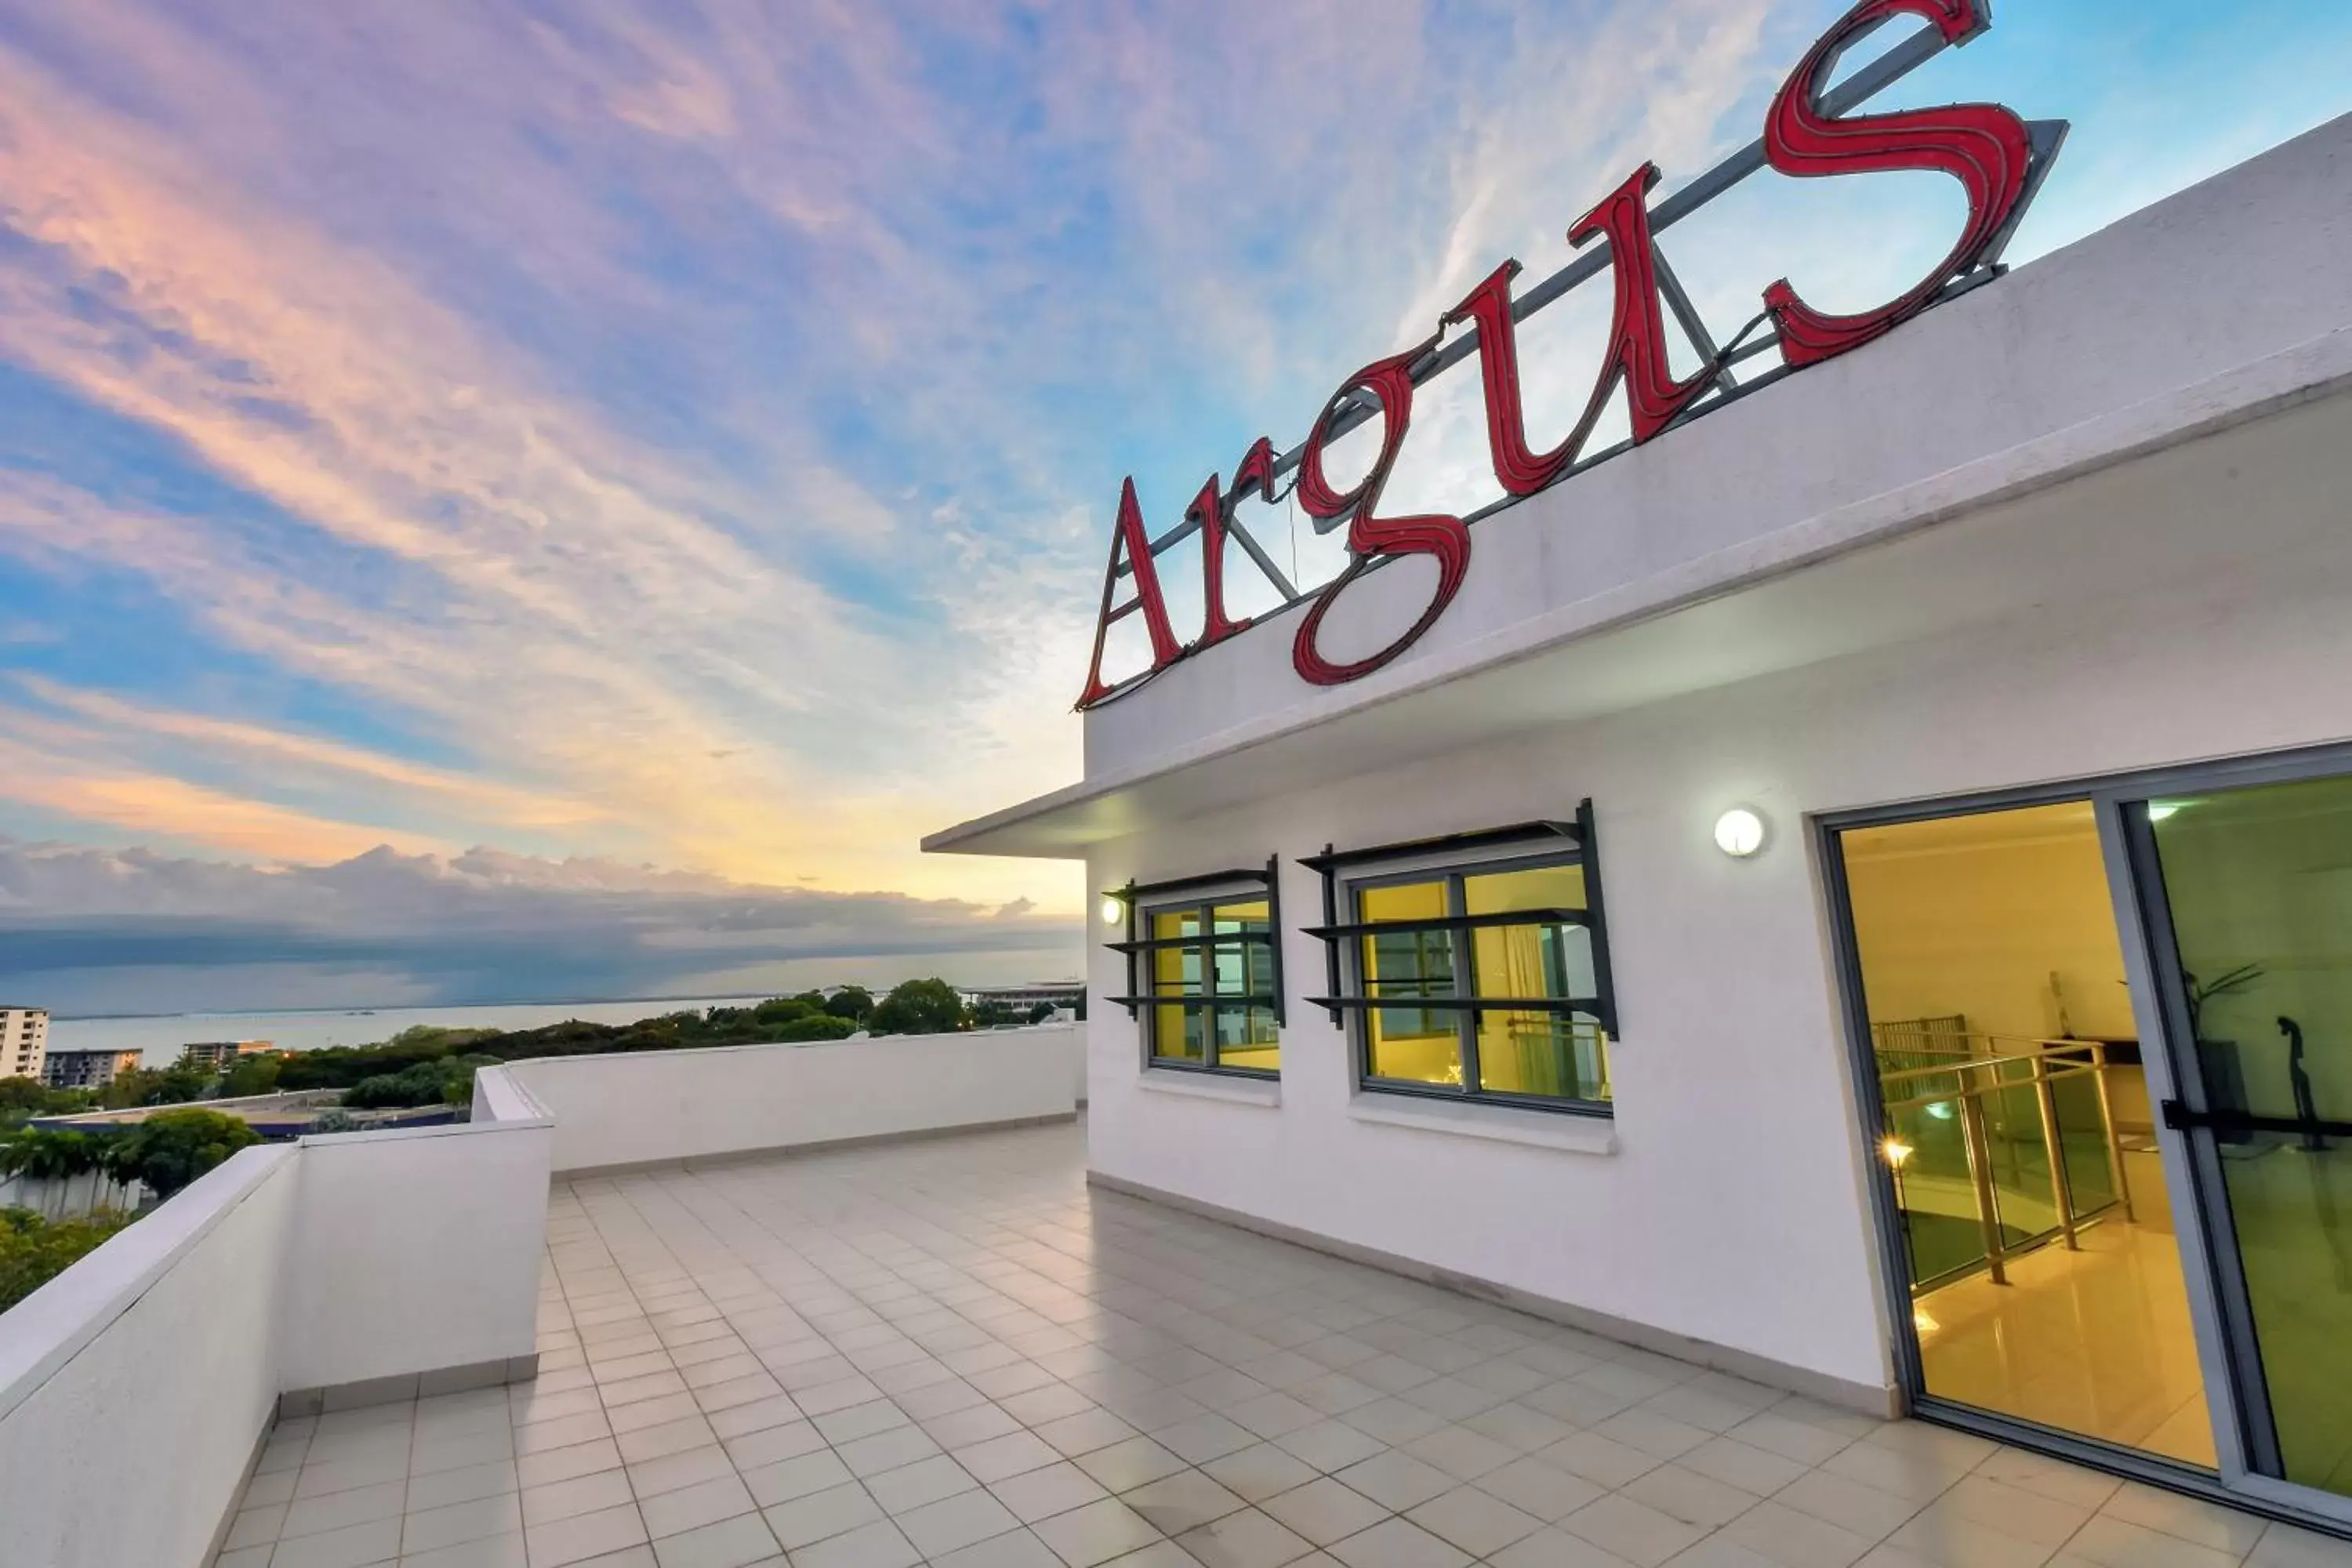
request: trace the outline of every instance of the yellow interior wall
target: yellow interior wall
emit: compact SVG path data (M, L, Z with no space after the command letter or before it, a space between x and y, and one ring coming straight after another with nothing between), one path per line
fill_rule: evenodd
M2086 802L1861 830L1845 834L1846 867L1870 1016L1874 1023L1962 1013L1972 1032L2034 1037L2053 1037L2061 1029L2049 976L2059 975L2068 1025L2075 1035L2131 1037L2136 1027L2095 819Z

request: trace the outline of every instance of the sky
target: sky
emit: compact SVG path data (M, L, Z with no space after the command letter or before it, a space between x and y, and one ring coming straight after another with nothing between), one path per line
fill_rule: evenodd
M69 1013L461 1002L750 991L819 958L987 982L1076 972L1087 893L1073 865L920 855L920 835L1076 780L1081 686L1118 481L1131 474L1156 528L1259 434L1288 447L1352 368L1414 341L1504 256L1539 278L1569 258L1565 227L1647 157L1675 184L1755 136L1771 91L1843 6L1809 0L1286 0L1286 4L834 0L0 0L0 994ZM1992 31L1902 83L1882 104L1988 98L2074 129L2009 258L2020 264L2352 108L2352 16L2335 5L2000 0ZM1800 183L1765 174L1674 236L1675 265L1725 336L1783 270L1828 308L1860 308L1909 282L1948 243L1958 198L1936 175ZM1472 376L1430 404L1396 488L1448 500L1485 479ZM1580 405L1600 322L1573 300L1523 336L1534 437ZM1311 581L1337 557L1295 518L1257 520L1274 554Z

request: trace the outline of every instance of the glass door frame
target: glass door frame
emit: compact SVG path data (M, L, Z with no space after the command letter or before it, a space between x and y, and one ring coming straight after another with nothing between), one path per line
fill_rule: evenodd
M1882 1310L1899 1393L1909 1415L2157 1485L2339 1534L2352 1533L2352 1499L2291 1483L2252 1469L2256 1458L2274 1459L2258 1352L2242 1311L2224 1303L2244 1302L2244 1283L2213 1142L2158 1121L2154 1129L2213 1428L2218 1468L2210 1472L2148 1453L1929 1394L1909 1292L1909 1269L1892 1171L1874 1153L1885 1120L1842 842L1845 831L2038 805L2087 801L2094 810L2151 1105L2176 1099L2193 1111L2209 1108L2180 1000L2178 961L2145 805L2156 797L2352 775L2352 745L2340 744L1811 815L1807 819L1823 897L1846 1043L1846 1065L1863 1137L1860 1147L1879 1258Z

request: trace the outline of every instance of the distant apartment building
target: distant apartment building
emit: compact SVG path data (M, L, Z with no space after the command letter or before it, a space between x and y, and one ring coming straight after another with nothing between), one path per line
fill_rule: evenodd
M1076 1009L1085 993L1085 982L1077 980L968 989L961 993L968 1005L993 1003L1015 1012L1025 1012L1044 1003L1058 1009Z
M110 1085L120 1073L141 1067L142 1053L138 1049L95 1048L91 1049L55 1049L47 1052L43 1079L48 1087L55 1089L96 1089Z
M42 1078L47 1053L47 1011L39 1008L0 1006L0 1077Z
M239 1057L275 1050L274 1042L268 1040L236 1040L188 1043L183 1047L182 1057L218 1070L224 1070Z

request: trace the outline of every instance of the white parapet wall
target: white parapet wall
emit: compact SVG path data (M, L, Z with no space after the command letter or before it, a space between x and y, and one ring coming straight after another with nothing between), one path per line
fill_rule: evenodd
M482 1070L476 1083L512 1081L543 1107L554 1123L553 1169L557 1173L731 1155L1071 1116L1083 1081L1086 1025L1061 1024L1018 1029L540 1058Z
M357 1403L529 1375L535 1364L535 1314L552 1129L524 1090L501 1083L477 1097L475 1121L462 1126L320 1136L244 1150L0 1317L0 1568L198 1568L206 1562L261 1436L284 1395L327 1404Z

